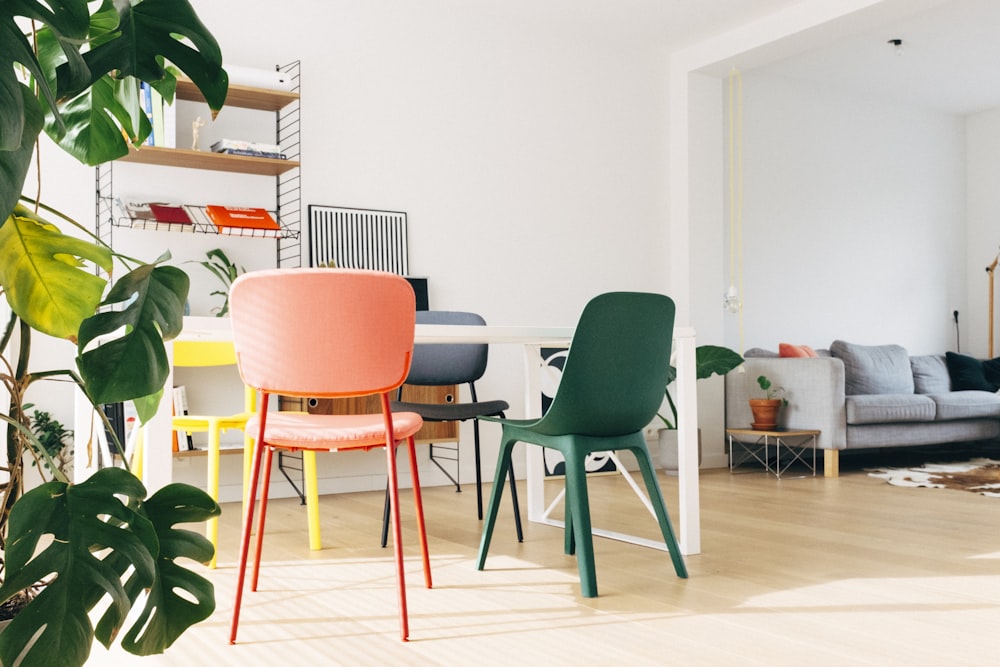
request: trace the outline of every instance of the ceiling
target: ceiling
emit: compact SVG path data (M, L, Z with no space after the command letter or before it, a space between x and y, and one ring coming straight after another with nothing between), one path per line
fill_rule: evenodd
M938 6L888 21L762 67L762 71L791 78L824 82L831 87L851 90L892 101L960 114L967 114L1000 107L1000 3L996 0L951 0ZM902 54L896 54L890 39L902 39Z
M704 69L715 76L725 76L734 65L746 73L756 68L778 75L813 81L905 103L961 114L1000 107L1000 0L854 0L859 10L846 17ZM573 25L579 33L598 40L602 33L673 50L683 48L777 13L822 12L830 0L502 0L476 0L480 6L511 19L545 25ZM897 56L888 39L902 39L902 55Z

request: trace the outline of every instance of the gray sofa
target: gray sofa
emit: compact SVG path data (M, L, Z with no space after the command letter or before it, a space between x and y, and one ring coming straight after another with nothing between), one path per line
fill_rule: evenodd
M910 356L900 345L863 346L837 340L815 358L787 358L758 348L746 351L744 365L726 375L726 428L747 428L751 421L748 398L763 397L755 378L764 374L777 386L783 387L788 404L779 415L779 428L820 429L816 445L823 451L825 476L839 475L839 451L844 450L966 442L1000 439L1000 369L967 356L951 354Z

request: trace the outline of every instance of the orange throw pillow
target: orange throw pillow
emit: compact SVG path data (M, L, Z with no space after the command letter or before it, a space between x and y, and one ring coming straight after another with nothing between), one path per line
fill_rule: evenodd
M793 345L785 343L779 343L779 356L787 358L816 358L818 355L813 348L805 345Z

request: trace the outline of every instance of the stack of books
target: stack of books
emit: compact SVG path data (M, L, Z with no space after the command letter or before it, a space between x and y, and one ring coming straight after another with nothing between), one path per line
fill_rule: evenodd
M144 143L146 145L169 148L176 148L176 110L174 106L166 102L161 95L146 82L140 82L140 102L152 128L151 132Z
M221 139L212 144L211 148L212 152L283 160L287 159L287 155L281 151L281 146L274 144L270 144L243 140Z

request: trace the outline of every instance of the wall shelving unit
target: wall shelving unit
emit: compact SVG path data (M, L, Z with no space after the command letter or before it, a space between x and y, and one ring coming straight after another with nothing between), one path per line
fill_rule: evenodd
M300 125L300 63L296 61L279 69L288 74L294 83L292 91L273 90L239 85L230 85L225 105L275 114L275 140L288 159L261 158L176 148L144 146L115 162L96 167L96 234L110 246L115 227L132 227L137 221L127 217L116 203L114 190L115 168L126 169L135 164L274 177L276 190L274 215L283 229L277 236L276 266L292 267L301 265L300 233L301 228ZM190 80L178 79L175 104L179 101L203 102L200 92ZM198 233L219 233L209 224L203 224L195 214L191 231ZM158 225L143 220L140 226L168 231L179 229L176 224L165 223ZM204 210L202 205L188 205L189 212ZM255 236L248 230L246 236Z

